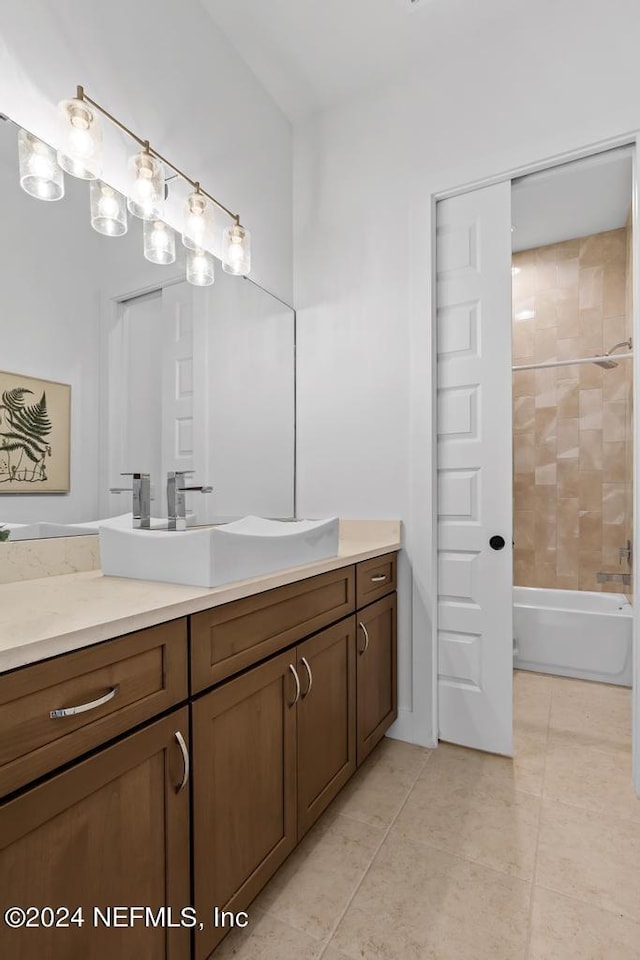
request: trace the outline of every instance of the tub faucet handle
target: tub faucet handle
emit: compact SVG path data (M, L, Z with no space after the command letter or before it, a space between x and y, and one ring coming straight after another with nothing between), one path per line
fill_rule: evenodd
M619 561L621 565L625 561L631 568L632 564L632 545L631 540L628 539L626 542L626 546L619 548Z

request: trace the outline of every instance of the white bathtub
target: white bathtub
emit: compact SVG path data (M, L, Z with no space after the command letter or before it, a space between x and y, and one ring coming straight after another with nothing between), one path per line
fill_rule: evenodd
M514 587L514 664L515 668L630 686L632 683L632 608L625 596L621 594Z

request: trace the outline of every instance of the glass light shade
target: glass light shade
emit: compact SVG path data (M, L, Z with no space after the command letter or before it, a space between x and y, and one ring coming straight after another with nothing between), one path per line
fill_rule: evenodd
M144 255L146 259L153 263L166 265L175 262L176 256L175 232L161 220L145 221L143 226L144 242Z
M239 224L234 224L224 231L223 238L222 263L223 270L230 274L244 276L250 273L251 265L250 232Z
M91 225L100 234L113 237L125 235L128 228L126 204L126 198L121 194L108 185L99 180L93 180L90 184Z
M19 168L20 184L23 190L33 197L44 200L53 201L60 199L64 196L64 177L61 169L57 162L55 150L47 144L35 137L24 129L19 129L18 136Z
M129 163L130 183L127 205L130 212L135 216L144 220L156 220L161 219L164 205L164 173L162 165L155 157L143 151L130 158Z
M97 179L102 173L102 132L98 114L84 100L70 99L59 103L60 129L61 138L57 156L60 166L66 171L77 178L89 180Z
M184 223L182 238L183 245L189 249L207 250L212 248L214 240L214 213L213 206L206 197L196 191L189 195L185 203Z
M206 251L200 250L189 250L187 255L186 272L186 278L189 283L198 286L205 286L213 284L215 279L214 272L214 259L212 255Z

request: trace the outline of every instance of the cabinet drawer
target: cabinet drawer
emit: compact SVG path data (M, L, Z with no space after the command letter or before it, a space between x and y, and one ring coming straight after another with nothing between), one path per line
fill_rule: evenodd
M15 671L0 677L0 797L8 793L158 714L188 697L186 619L181 619ZM64 711L73 707L82 709L66 715Z
M355 584L354 567L350 566L215 608L191 617L191 674L192 692L198 692L340 619L353 612L355 608Z
M356 587L357 607L360 608L379 599L396 590L397 582L397 553L392 553L361 562L356 565Z

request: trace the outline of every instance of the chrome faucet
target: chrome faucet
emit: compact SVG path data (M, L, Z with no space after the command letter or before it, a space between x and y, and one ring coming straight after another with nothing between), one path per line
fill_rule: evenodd
M193 473L195 471L169 471L167 477L168 530L185 531L187 526L186 517L185 492L196 491L203 493L210 493L214 489L210 486L185 486L185 477Z
M121 476L132 476L132 486L127 488L115 487L109 489L109 493L116 494L123 492L132 492L132 505L133 529L150 529L150 515L151 489L149 473L135 472L131 473L122 473Z

